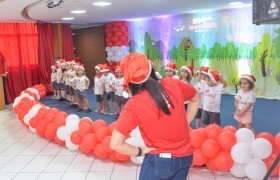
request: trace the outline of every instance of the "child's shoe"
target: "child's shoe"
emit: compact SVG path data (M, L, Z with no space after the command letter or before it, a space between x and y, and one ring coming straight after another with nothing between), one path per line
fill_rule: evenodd
M83 109L79 107L77 110L77 112L79 112L83 111Z
M100 111L100 113L105 114L106 111L103 109Z
M53 94L52 99L56 99L56 95L54 95Z
M88 113L92 112L92 110L93 109L89 108L85 111Z
M114 115L118 113L116 111L112 111L108 114L110 115Z
M105 110L104 114L109 114L111 111L110 107L109 109Z
M100 114L101 110L102 109L96 109L95 112L99 112Z

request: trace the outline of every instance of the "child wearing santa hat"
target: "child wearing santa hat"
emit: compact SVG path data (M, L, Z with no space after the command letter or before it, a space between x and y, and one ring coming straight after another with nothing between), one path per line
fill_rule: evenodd
M206 80L206 84L201 83L201 88L204 95L203 104L203 110L201 119L205 125L214 124L220 125L220 111L221 95L223 90L227 85L227 84L220 73L216 71L212 71L209 73L207 73ZM217 84L220 80L222 84Z
M180 80L185 83L188 84L193 85L192 78L193 74L194 76L193 68L192 66L188 66L186 65L181 67L181 71ZM188 105L188 101L186 101L184 102L185 106L185 110L187 110Z
M52 71L51 76L51 83L53 91L54 91L54 95L53 95L52 99L56 99L57 95L57 90L58 88L56 80L56 74L58 66L56 65L52 65L51 68Z
M90 107L90 105L87 99L86 98L86 91L87 91L90 84L90 80L83 74L85 74L84 70L84 66L80 64L80 65L77 66L76 71L77 76L74 77L71 81L71 85L72 87L75 91L75 96L78 102L78 104L79 106L77 111L79 112L83 110L82 105L84 102L88 108L86 111L88 113L92 111Z
M75 71L76 61L74 60L73 59L70 63L70 70L68 71L69 79L70 91L69 89L70 97L70 101L69 106L71 107L78 108L78 104L76 102L75 94L75 90L72 88L71 81L75 76L76 78L76 69Z
M255 103L256 99L255 95L253 94L252 90L255 86L256 79L253 75L247 74L243 74L245 75L242 75L239 82L241 89L239 90L235 96L234 105L235 103L236 112L234 113L234 117L238 122L239 129L245 127L251 130L256 134L254 129L252 127L252 116L253 104Z
M165 73L166 77L171 77L177 79L179 79L179 76L176 75L177 71L177 67L175 63L171 62L169 62L165 67Z
M103 109L103 101L101 93L102 93L102 81L103 75L100 70L101 70L103 66L102 64L99 64L95 66L95 74L96 72L94 79L94 85L93 87L94 93L96 96L96 101L97 101L99 105L98 109L95 110L95 112L99 112L100 113Z

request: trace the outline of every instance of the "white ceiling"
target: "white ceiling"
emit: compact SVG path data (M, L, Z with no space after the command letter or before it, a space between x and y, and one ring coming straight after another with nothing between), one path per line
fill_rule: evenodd
M85 26L103 24L107 22L118 21L127 21L140 18L146 18L155 16L193 13L196 11L236 8L227 4L227 3L235 0L105 0L112 2L112 5L105 7L98 7L91 5L98 0L65 0L61 5L54 8L48 8L47 5L46 0L5 0L1 2L0 0L0 22L23 22L34 21L70 23L74 25ZM71 14L70 10L86 10L86 14ZM69 21L64 21L60 18L72 16L76 19ZM245 6L251 6L251 0L240 0L245 2ZM32 19L25 18L22 14L25 14Z

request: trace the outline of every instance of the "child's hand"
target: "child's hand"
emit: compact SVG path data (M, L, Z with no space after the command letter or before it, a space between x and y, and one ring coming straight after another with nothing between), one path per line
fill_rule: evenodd
M219 73L219 77L222 78L223 78L223 74L221 73Z
M88 91L88 88L85 88L86 91Z

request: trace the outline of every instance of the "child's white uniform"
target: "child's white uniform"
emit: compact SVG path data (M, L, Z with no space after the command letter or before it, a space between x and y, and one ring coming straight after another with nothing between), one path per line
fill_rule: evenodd
M56 82L56 73L51 73L51 82Z
M101 95L102 89L102 80L104 77L104 75L100 74L101 75L96 75L94 78L94 91L95 95Z
M121 78L116 78L110 83L116 90L115 94L119 96L123 96L124 87L123 89L124 78L123 77Z
M109 86L109 85L115 78L115 76L111 73L109 71L109 74L107 76L103 75L102 80L101 80L104 85L105 83L105 91L108 93L112 91L112 90Z
M179 76L175 75L173 75L172 78L180 80L179 79L181 78Z
M63 77L62 70L63 69L59 68L57 70L57 77L56 75L57 80L56 78L57 83L61 83L62 77Z
M200 104L199 108L203 108L203 104L204 94L201 88L201 82L198 82L194 84L194 87L197 91L198 92L202 95L201 96Z
M84 74L83 76L79 77L80 76L75 76L71 81L76 88L80 91L84 91L86 89L86 85L89 80Z

